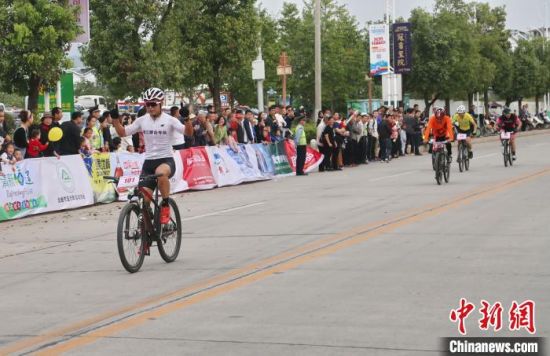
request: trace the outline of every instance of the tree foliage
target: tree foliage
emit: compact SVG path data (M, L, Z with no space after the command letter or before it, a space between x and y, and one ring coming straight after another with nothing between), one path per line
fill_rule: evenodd
M77 7L68 6L65 1L36 0L32 1L20 0L0 0L0 79L1 89L10 93L15 93L29 96L29 109L35 112L37 108L39 91L41 87L52 87L59 78L63 70L71 66L65 52L71 41L76 38L80 30L76 22Z

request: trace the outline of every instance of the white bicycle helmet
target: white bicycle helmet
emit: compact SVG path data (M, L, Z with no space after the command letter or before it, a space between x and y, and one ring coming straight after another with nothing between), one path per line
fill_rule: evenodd
M460 114L464 114L466 111L466 109L464 105L460 105L457 109L457 113Z
M164 93L161 89L153 87L148 89L144 92L143 97L144 101L163 101L164 99Z

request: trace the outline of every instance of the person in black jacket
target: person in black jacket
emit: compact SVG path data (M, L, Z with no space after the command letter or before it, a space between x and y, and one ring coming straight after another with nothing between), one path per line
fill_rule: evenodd
M247 142L250 143L256 143L258 142L254 123L254 116L251 110L246 110L245 117L243 124L244 130L247 137Z
M31 111L23 110L19 113L19 117L21 122L21 126L14 131L13 140L16 148L22 153L23 157L26 157L26 151L28 147L28 141L29 129L33 122L33 116Z
M83 120L82 119L82 112L73 112L71 115L71 120L63 123L61 126L63 132L63 136L60 143L59 148L61 155L68 155L79 154L80 144L80 133Z
M111 136L110 126L112 122L111 115L109 111L105 111L99 119L100 127L101 132L103 137L104 147L103 151L105 152L109 152L113 151L114 148L112 134Z
M415 155L420 155L419 148L420 143L418 134L421 130L419 121L414 115L414 109L408 108L404 120L404 127L406 132L407 138L407 144L405 148L405 153L407 153L407 146L410 145L412 150L410 152L412 155L413 151Z
M392 130L389 121L389 116L387 115L382 119L381 123L378 127L380 144L380 151L381 161L389 162L390 155L392 146L391 140L391 136Z

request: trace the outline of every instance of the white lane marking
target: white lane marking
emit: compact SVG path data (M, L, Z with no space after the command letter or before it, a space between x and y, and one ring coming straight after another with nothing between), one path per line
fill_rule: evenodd
M236 207L222 210L209 213L190 217L184 218L183 217L182 221L189 221L203 218L213 216L220 215L226 213L258 206L263 205L266 203L264 202L256 202L258 203L254 203Z
M368 180L371 182L383 180L390 178L391 178L408 175L411 174L418 172L417 170L413 170L413 171L404 172L404 173L397 174L386 176L375 178Z

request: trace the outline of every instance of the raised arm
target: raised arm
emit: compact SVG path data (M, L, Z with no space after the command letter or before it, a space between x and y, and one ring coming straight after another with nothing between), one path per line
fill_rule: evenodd
M124 127L120 122L118 109L114 109L110 111L113 125L117 134L121 137L126 137L126 131Z

